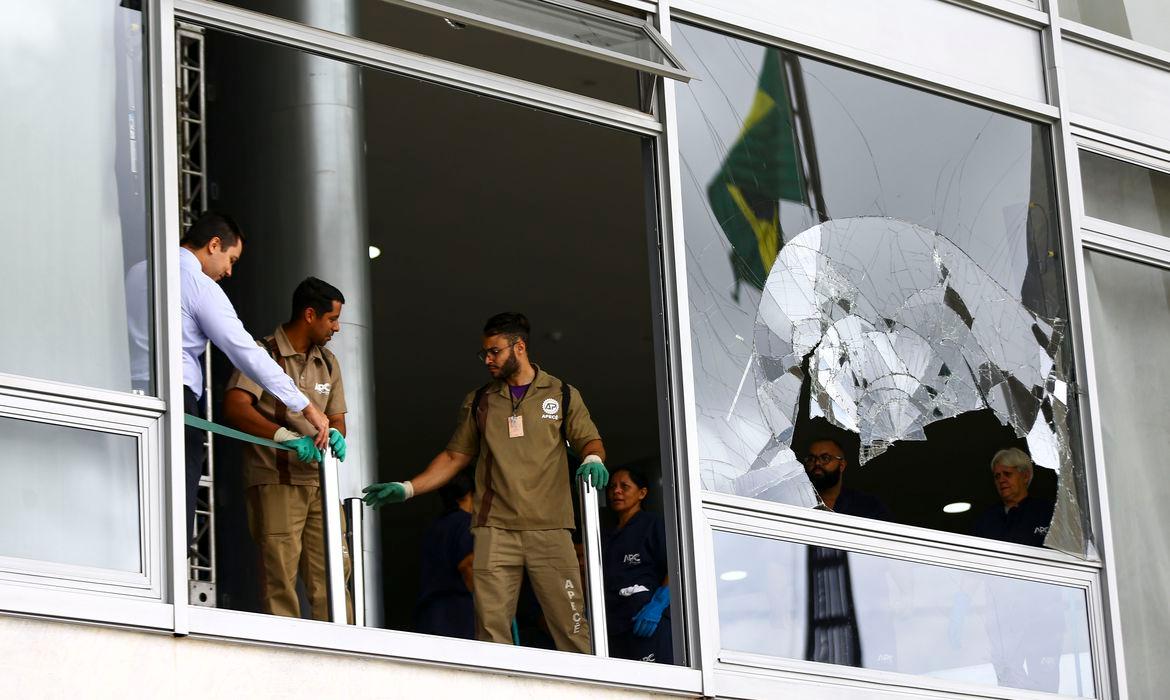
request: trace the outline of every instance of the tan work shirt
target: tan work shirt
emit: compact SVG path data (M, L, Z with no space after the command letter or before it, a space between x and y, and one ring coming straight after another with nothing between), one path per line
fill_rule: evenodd
M275 360L294 381L305 396L327 416L346 413L346 408L340 366L335 355L325 348L313 345L306 353L298 353L291 345L282 327L278 326L273 334L258 342L263 348L275 347ZM266 484L319 485L319 466L315 463L306 464L298 460L295 453L247 443L243 447L244 479L246 487ZM316 431L301 414L288 411L282 403L237 369L230 377L225 389L238 388L252 395L257 409L265 418L278 425L305 435L315 435Z
M578 391L572 386L567 419L562 408L562 381L536 367L536 375L525 396L518 403L513 400L507 382L495 381L484 391L475 416L470 415L475 392L468 393L463 402L459 421L446 449L463 454L478 455L475 474L476 489L473 501L473 526L487 526L516 530L573 529L575 525L570 489L569 466L560 430L562 421L567 420L565 435L574 451L580 455L586 443L601 438ZM513 415L520 416L524 436L510 437L508 418Z

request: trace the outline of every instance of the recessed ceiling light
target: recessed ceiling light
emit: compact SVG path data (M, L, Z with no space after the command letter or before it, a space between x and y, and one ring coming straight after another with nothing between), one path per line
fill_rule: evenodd
M737 581L745 579L748 575L747 571L737 570L732 570L720 574L720 579L724 581Z
M944 512L950 514L956 514L966 512L971 509L971 504L967 502L955 502L946 505L942 508Z
M381 252L380 248L371 245L368 252L370 259L374 259L380 256Z

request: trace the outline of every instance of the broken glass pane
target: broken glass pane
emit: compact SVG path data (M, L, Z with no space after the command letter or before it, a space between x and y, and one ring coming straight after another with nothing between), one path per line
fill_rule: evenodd
M857 436L861 449L844 481L861 483L869 467L907 459L899 446L925 440L929 449L916 461L889 470L882 497L913 493L892 509L901 522L968 534L977 513L1000 506L988 472L991 455L1014 442L1026 447L1038 466L1055 471L1055 515L1045 544L1084 557L1088 543L1075 416L1075 380L1066 329L1067 310L1048 134L1043 126L685 24L674 25L674 46L703 78L678 89L688 287L702 480L708 490L803 506L821 503L797 458L814 420ZM945 422L969 420L987 414L1006 430L987 434L977 449L956 453L955 445L929 440ZM970 516L948 516L942 508L957 498L972 504Z

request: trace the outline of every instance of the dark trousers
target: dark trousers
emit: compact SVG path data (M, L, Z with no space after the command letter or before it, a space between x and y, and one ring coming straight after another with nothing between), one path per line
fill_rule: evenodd
M204 445L206 435L204 431L185 425L185 465L186 487L186 519L188 538L188 542L192 542L194 538L194 525L197 489L206 456ZM184 411L189 414L199 416L203 415L197 398L190 388L184 386Z
M669 617L662 617L652 637L645 638L634 635L632 629L622 632L609 635L609 653L610 657L668 664L673 664L673 644L671 628L671 621Z

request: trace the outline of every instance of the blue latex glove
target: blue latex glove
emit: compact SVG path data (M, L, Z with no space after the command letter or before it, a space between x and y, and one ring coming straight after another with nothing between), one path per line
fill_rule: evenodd
M670 605L670 592L668 586L660 586L655 592L650 601L646 603L638 613L633 617L634 625L633 631L636 636L647 638L654 634L661 620L663 613Z
M604 464L599 460L583 462L576 473L576 478L581 478L588 479L594 488L601 489L607 485L609 478L609 473Z
M329 444L337 458L344 463L346 452L346 442L344 437L336 428L331 428L329 432Z
M315 445L312 437L303 436L295 439L281 442L281 444L291 448L295 451L299 460L306 463L319 462L323 459L320 451Z
M407 499L406 487L400 482L384 482L369 485L363 489L363 501L370 507L379 508L387 504L400 503Z

